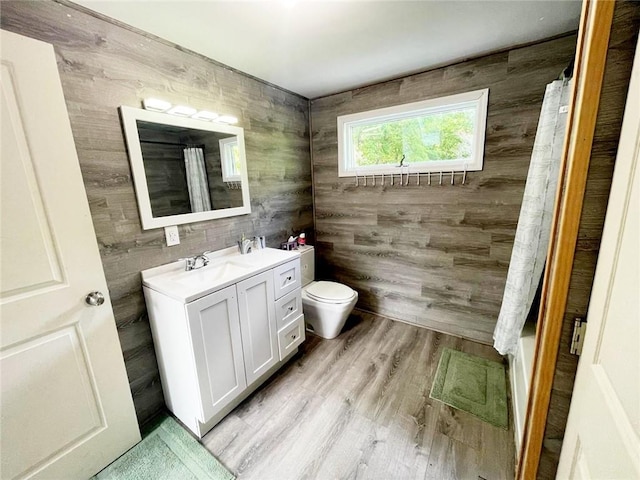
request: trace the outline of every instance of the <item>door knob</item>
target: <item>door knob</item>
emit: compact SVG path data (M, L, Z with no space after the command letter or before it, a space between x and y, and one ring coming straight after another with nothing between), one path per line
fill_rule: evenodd
M105 300L104 296L101 292L97 291L93 291L95 292L91 292L85 297L85 301L88 305L93 306L99 306L103 304Z

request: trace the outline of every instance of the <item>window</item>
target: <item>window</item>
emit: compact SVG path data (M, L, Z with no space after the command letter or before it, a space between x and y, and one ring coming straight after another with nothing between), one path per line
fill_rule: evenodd
M476 91L338 117L339 177L382 174L421 173L446 171L482 171L487 111L488 89Z
M223 182L241 182L241 176L240 157L239 153L238 140L236 136L225 138L219 140L221 159Z

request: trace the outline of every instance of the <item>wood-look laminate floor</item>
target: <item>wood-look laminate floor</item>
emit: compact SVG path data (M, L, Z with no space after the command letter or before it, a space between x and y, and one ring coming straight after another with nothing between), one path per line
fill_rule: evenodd
M275 376L245 401L202 439L206 448L240 479L279 480L318 479L484 479L488 480L513 478L514 466L513 432L494 427L465 412L457 410L428 397L442 348L449 347L497 361L502 360L490 347L361 312L355 311L342 334L334 340L326 340L310 335L296 356Z

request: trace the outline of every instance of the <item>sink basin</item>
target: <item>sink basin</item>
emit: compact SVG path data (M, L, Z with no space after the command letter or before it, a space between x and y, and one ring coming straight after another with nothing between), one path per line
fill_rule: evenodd
M245 265L232 261L226 261L214 264L194 270L182 272L174 279L178 283L187 286L203 286L220 284L241 276L253 270L253 266Z
M207 266L189 271L184 271L185 265L184 259L142 271L143 285L182 302L189 303L204 296L289 261L299 256L299 252L265 248L249 254L241 255L236 247L231 247L206 255L210 262Z

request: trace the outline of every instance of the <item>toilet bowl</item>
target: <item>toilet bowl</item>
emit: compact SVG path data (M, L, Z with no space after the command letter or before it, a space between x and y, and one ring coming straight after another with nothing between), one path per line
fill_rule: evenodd
M313 333L327 339L333 339L339 335L349 315L352 311L358 299L358 293L346 285L335 282L323 281L314 281L314 251L313 246L301 247L301 262L303 286L302 291L302 303L307 329Z

